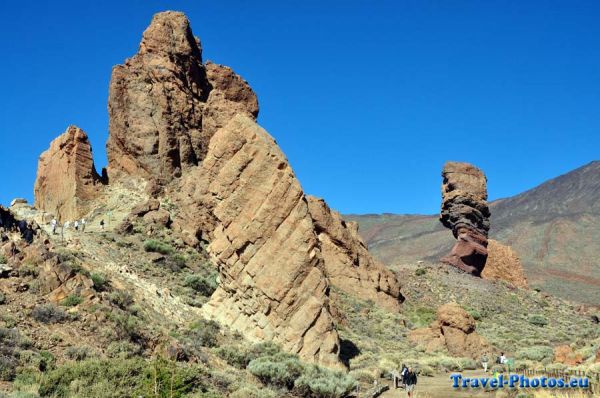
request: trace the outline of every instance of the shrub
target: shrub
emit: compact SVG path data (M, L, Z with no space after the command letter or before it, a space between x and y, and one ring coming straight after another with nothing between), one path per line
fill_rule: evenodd
M422 365L418 367L418 371L419 375L427 377L433 377L435 372L433 368L429 366L426 365Z
M248 349L244 347L236 346L224 346L216 350L216 354L223 359L230 365L241 369L245 369L251 361L260 357L274 355L281 352L280 348L276 345L272 343L261 343L252 346Z
M217 281L216 274L213 274L207 277L196 275L187 275L184 280L184 285L191 288L202 295L208 297L212 295L218 286Z
M6 299L5 295L1 292L0 293L0 305L2 305L6 303Z
M423 327L427 326L436 319L437 315L436 310L428 307L418 307L408 313L408 318L411 323L416 327Z
M95 355L94 351L90 347L84 346L79 347L70 347L66 350L65 354L69 359L77 361L82 361L94 357Z
M133 298L129 292L117 290L109 294L108 298L110 302L123 310L127 310L133 303Z
M68 319L68 315L61 309L51 304L46 304L35 307L31 314L34 319L39 322L50 324L51 323L60 323L65 321Z
M147 252L156 252L164 255L168 255L174 253L174 249L169 245L165 243L154 240L148 240L144 242L144 250Z
M0 381L12 381L16 375L16 370L18 363L15 357L9 356L0 356Z
M7 264L8 262L7 258L3 255L0 255L0 264Z
M236 391L229 395L229 398L276 398L278 395L274 392L270 390L266 389L261 389L255 386L251 385L246 385L248 386L243 386L236 390Z
M531 324L542 327L548 324L548 320L542 315L536 314L529 316L528 321Z
M247 369L262 382L266 384L271 384L278 387L285 387L290 390L294 387L294 383L302 374L304 369L302 364L296 356L285 353L279 353L274 355L262 357L252 360L248 365Z
M470 358L459 358L458 361L461 366L464 370L475 370L479 367L478 366L477 362Z
M415 272L415 275L418 276L422 276L426 274L427 273L426 269L422 268L418 268Z
M524 360L528 360L540 362L545 359L553 358L554 352L551 347L543 346L532 346L519 350L516 355L518 359Z
M219 326L215 321L201 319L193 324L190 330L186 333L186 337L189 343L203 347L214 347L218 346L220 330Z
M294 388L303 396L319 398L339 398L344 397L356 387L357 383L352 377L345 373L324 368L314 365L306 368L304 372L294 383Z
M58 397L83 396L87 398L130 397L144 396L181 398L189 395L197 389L205 389L201 379L206 373L202 368L182 365L172 362L160 360L148 361L139 358L126 360L117 359L105 360L92 359L79 362L69 362L47 373L41 381L39 391L39 396L54 396Z
M83 301L82 297L81 297L77 295L70 295L61 301L61 305L63 306L70 307L74 307L82 303Z
M19 266L18 273L20 277L25 277L30 276L35 278L39 275L39 271L35 264L29 263L23 263L20 268Z
M99 273L92 273L90 277L93 283L93 289L99 292L105 291L108 287L108 281L104 275Z
M142 351L142 348L136 344L126 341L117 341L109 344L107 348L107 353L108 357L112 358L125 359L129 359L138 355L141 355Z
M466 308L466 310L476 321L481 320L482 317L480 312L475 309L471 308Z

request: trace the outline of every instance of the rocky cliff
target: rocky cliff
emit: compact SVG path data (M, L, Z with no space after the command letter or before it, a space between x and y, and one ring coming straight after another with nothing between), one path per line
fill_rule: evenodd
M113 69L109 99L110 135L107 144L110 182L119 185L118 193L141 180L146 186L146 194L171 203L175 210L171 214L154 201L156 210L144 215L144 219L161 212L157 228L168 228L180 236L188 247L204 246L219 270L219 286L202 310L204 315L241 333L252 341L276 341L286 349L307 360L334 366L339 365L340 341L329 307L330 286L333 285L350 294L373 300L378 306L397 311L403 299L397 277L372 258L359 236L355 225L346 223L322 201L305 195L287 160L272 137L256 123L258 104L255 94L246 82L229 68L212 63L203 64L200 43L193 35L188 20L182 13L166 12L156 15L144 34L137 54ZM128 234L139 215L133 207L117 229ZM43 168L38 180L46 179ZM102 201L110 195L108 187Z
M471 164L458 162L447 162L443 169L442 204L440 220L445 227L451 229L457 241L450 254L442 258L442 261L477 276L481 274L485 265L487 257L487 238L490 225L489 220L490 214L487 202L487 195L486 178L482 171Z
M98 174L94 165L91 146L86 133L81 129L75 126L69 126L66 131L52 142L49 149L40 156L34 190L35 196L35 206L39 209L53 214L63 221L78 219L91 210L90 205L101 193L103 184L108 182Z

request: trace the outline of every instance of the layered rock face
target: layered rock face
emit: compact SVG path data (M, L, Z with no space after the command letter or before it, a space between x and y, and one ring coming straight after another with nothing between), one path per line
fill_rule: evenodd
M440 260L474 275L479 276L483 270L487 259L487 239L490 226L489 218L490 214L487 202L487 195L486 178L483 172L471 164L459 162L447 162L443 169L442 204L440 220L444 226L452 230L453 234L457 241L450 254Z
M516 252L510 247L490 238L487 245L488 255L485 267L481 275L484 279L495 280L503 280L515 286L524 288L528 286L527 279L520 259Z
M51 213L63 221L78 219L89 211L92 201L102 193L102 185L106 182L97 172L94 165L90 143L85 132L76 126L69 126L66 131L52 142L49 149L40 156L34 190L35 198L35 208Z
M150 25L144 33L138 53L121 65L114 66L110 86L109 98L110 134L107 146L110 178L126 175L167 182L198 164L204 158L210 137L236 113L245 113L255 118L258 113L258 101L248 84L229 68L214 64L203 65L200 43L193 35L188 20L182 12L164 12L155 15Z
M302 190L285 157L272 138L251 119L239 114L224 128L217 131L210 143L207 155L199 169L185 179L182 206L185 211L181 225L192 226L210 241L208 250L220 268L220 285L203 311L207 315L255 340L273 340L306 359L327 364L336 364L338 360L339 340L328 306L328 282L323 272L323 263L309 210Z
M310 214L314 224L324 262L326 274L332 284L349 294L364 299L371 300L381 306L391 310L398 311L403 298L400 292L400 286L394 274L372 257L358 233L358 224L353 222L345 222L337 211L331 210L325 201L311 196L307 196Z
M452 356L463 357L469 357L477 359L484 353L490 351L491 347L485 340L475 332L476 323L472 316L456 303L449 303L438 308L437 315L437 320L432 323L429 328L415 329L410 333L409 338L413 343L423 345L427 352L433 352L442 349L446 349Z

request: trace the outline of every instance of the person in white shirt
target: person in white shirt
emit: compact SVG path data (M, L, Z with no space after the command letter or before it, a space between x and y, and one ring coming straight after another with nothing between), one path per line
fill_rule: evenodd
M506 364L507 360L507 359L503 352L502 351L500 358L500 364Z
M57 221L56 219L52 219L51 223L52 233L54 235L56 235Z
M84 217L81 221L81 232L85 232L86 221Z
M74 227L77 232L79 229L79 221L76 220L74 223Z

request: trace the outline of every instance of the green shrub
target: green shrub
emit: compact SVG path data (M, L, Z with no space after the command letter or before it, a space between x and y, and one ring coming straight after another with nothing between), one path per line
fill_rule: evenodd
M148 240L144 242L144 250L147 252L154 252L166 255L173 254L174 250L171 246L165 243L159 241L153 240Z
M63 306L70 307L74 307L82 303L83 302L83 298L77 295L70 295L61 301L61 305Z
M423 327L427 326L433 322L437 317L436 310L428 307L417 307L408 313L408 318L411 323L416 327Z
M48 324L53 323L60 323L65 321L68 319L68 315L61 309L51 304L47 304L45 305L41 305L34 308L31 314L34 319L39 322Z
M535 361L540 362L545 359L549 359L553 357L554 353L553 349L551 347L543 346L534 346L530 347L524 348L518 351L516 355L517 359Z
M475 370L479 367L478 366L477 362L470 358L459 358L458 360L463 370Z
M202 368L178 364L161 360L147 361L138 358L126 360L117 359L105 360L92 359L79 362L68 362L61 366L48 372L41 380L39 391L40 396L58 397L84 396L88 398L104 398L135 397L142 396L146 397L177 398L188 396L196 390L206 390L201 379L207 375Z
M531 324L542 327L548 324L548 320L542 315L536 314L529 316L528 321Z
M471 308L467 308L465 309L476 321L481 320L482 317L480 312L475 309Z
M95 355L94 351L90 347L84 346L79 347L69 347L65 353L68 358L72 360L78 361L82 361L94 357Z
M252 360L248 365L247 369L255 376L265 384L270 384L279 387L285 387L291 390L294 386L294 382L302 375L304 368L302 364L296 356L285 353L279 353L274 355L262 357Z
M39 271L36 265L35 265L31 263L24 263L19 267L18 272L19 276L21 277L25 277L30 276L35 278L39 275Z
M107 348L107 354L109 358L129 359L142 354L142 348L136 344L126 341L116 341L109 344Z
M1 292L0 293L0 305L2 305L6 303L6 299L5 295Z
M18 365L17 359L11 356L0 356L0 381L12 381L16 375L16 369Z
M7 264L8 262L7 258L3 255L0 255L0 264Z
M314 365L311 365L306 368L301 376L294 381L294 389L302 395L300 396L320 398L339 398L344 397L356 387L357 383L352 377L347 374L340 371L335 371Z
M133 303L134 301L132 296L129 292L125 291L117 290L109 294L108 298L110 302L118 307L123 310L127 310Z
M202 295L208 297L212 295L218 286L217 281L217 274L213 274L207 277L199 275L187 275L184 280L184 285L191 288Z
M279 396L275 392L268 389L261 389L255 386L251 385L247 385L239 388L235 391L229 395L229 398L275 398Z
M422 268L418 268L415 272L415 275L418 276L422 276L426 274L427 273L426 269Z
M93 283L93 289L99 292L105 291L108 287L108 281L106 277L102 274L98 273L92 273L90 277Z
M204 347L214 347L218 346L220 331L220 326L215 322L211 320L207 320L201 319L193 324L190 329L186 334L186 336L194 345L198 345Z
M253 345L249 348L238 346L227 346L221 347L216 350L216 354L223 359L230 365L244 370L252 360L265 356L271 356L281 352L281 349L275 344L267 342Z

